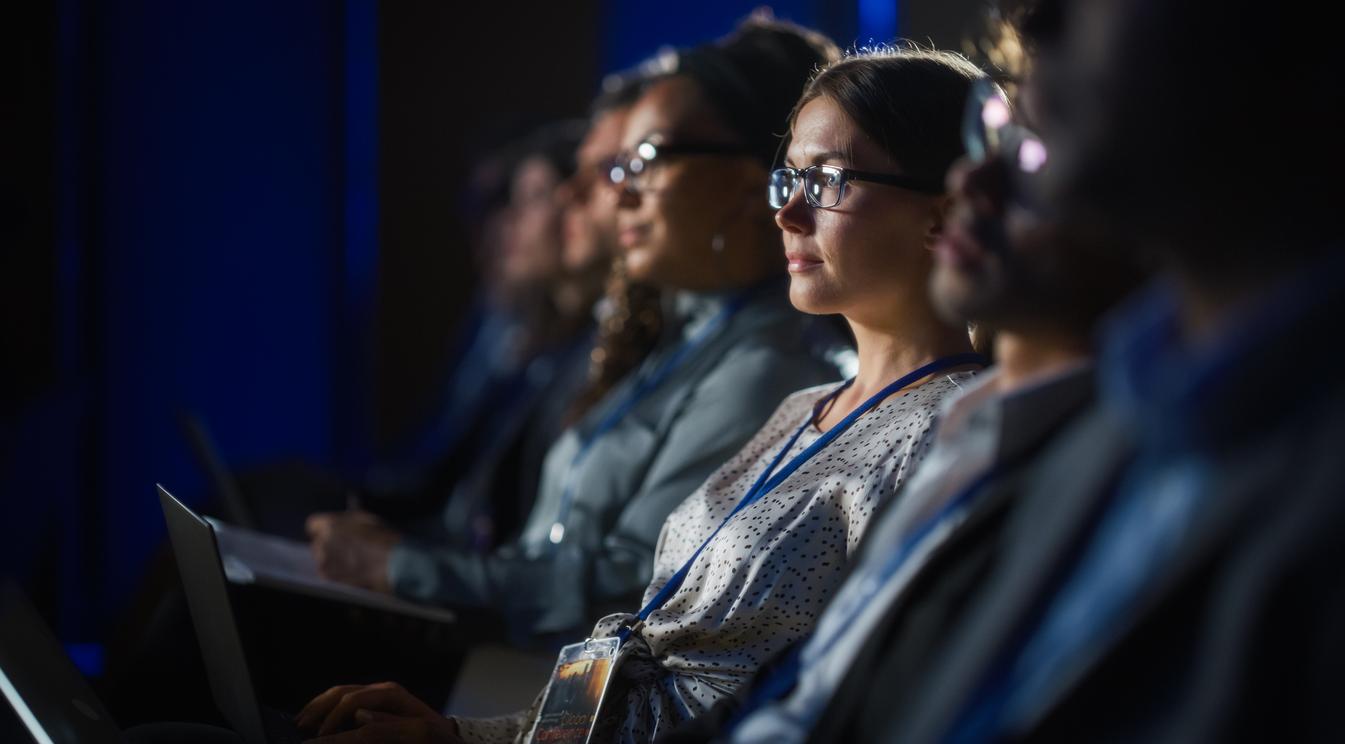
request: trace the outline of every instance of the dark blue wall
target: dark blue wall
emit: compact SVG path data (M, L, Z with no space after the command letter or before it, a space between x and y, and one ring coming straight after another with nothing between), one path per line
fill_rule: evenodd
M182 409L196 410L209 422L227 460L242 465L286 453L326 462L334 449L335 362L347 360L341 348L346 280L346 251L344 6L330 2L253 2L224 3L131 2L102 10L95 33L98 115L93 189L98 238L96 303L100 364L96 433L104 518L102 608L113 608L127 594L163 530L152 487L156 480L190 497L204 486L174 417Z
M377 250L377 21L373 0L215 3L146 2L109 4L61 0L55 42L56 283L60 307L59 375L51 389L19 416L16 455L5 467L7 542L27 546L6 557L5 571L58 581L54 602L66 640L97 640L124 605L164 533L153 486L158 481L191 500L206 492L204 479L179 428L178 412L193 409L209 423L226 459L239 467L285 455L322 462L359 460L365 450L368 406L368 332Z

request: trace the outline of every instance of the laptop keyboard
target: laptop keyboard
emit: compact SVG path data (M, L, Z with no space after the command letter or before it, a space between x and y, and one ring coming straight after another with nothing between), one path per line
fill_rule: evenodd
M261 712L261 717L264 730L269 744L300 744L306 738L297 727L292 716L278 710L262 707Z

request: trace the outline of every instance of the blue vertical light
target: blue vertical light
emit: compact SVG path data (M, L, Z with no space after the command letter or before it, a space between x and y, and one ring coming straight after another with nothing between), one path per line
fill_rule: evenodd
M85 357L84 332L84 259L87 236L87 181L85 169L87 161L88 83L86 74L87 20L82 4L73 0L65 0L59 7L57 75L59 79L56 103L56 157L58 200L56 234L59 357L57 365L61 382L67 382L84 371L88 361Z
M337 339L339 377L335 387L338 397L333 406L341 425L336 444L340 461L356 471L367 463L370 447L368 434L372 429L371 396L371 362L373 354L373 316L379 241L378 154L378 14L376 0L349 0L345 3L344 56L344 259L341 294L345 340Z
M89 14L85 4L76 0L63 0L58 7L55 166L57 172L56 247L56 290L58 319L57 376L60 391L54 419L68 428L56 440L70 443L45 454L69 463L55 472L40 467L49 514L86 514L99 498L84 467L88 466L89 376L92 363L86 338L89 224L89 91ZM64 518L53 522L60 525L60 595L57 633L63 638L86 638L92 635L91 620L97 613L93 597L85 589L85 575L95 560L96 548L89 545L93 515L76 518ZM42 520L35 515L30 524L40 524Z
M858 12L859 16L859 34L858 39L860 44L879 43L886 43L896 40L898 32L898 0L859 0Z
M95 384L96 487L101 508L81 517L97 531L97 573L85 574L89 592L98 591L104 618L121 611L164 536L164 522L152 492L156 481L200 503L209 486L176 421L178 411L196 410L212 428L226 462L239 469L285 457L327 463L332 455L337 375L332 369L338 343L336 294L344 283L344 189L342 5L237 0L226 5L154 1L99 5L90 71L98 116L91 156L91 231L97 269L86 273L95 284L92 302L99 367Z

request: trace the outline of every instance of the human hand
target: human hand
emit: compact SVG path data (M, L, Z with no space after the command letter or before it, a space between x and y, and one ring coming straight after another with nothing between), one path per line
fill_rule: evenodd
M311 515L306 522L306 530L311 539L311 547L320 574L325 578L385 593L392 593L388 575L388 565L392 549L401 539L401 535L389 527L377 516L360 510L342 512L319 513Z
M371 685L352 685L333 687L315 698L296 716L296 725L303 731L315 731L318 737L310 741L322 744L358 744L380 742L427 744L461 744L456 722L442 716L396 683L385 682Z

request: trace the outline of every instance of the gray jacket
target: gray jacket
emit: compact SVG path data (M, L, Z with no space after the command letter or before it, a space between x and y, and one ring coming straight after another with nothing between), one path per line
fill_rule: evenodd
M446 606L491 608L503 613L515 638L577 632L611 608L631 609L650 578L655 541L668 514L750 438L789 392L840 378L838 366L827 358L840 346L836 334L823 324L794 310L782 287L758 294L592 446L582 461L574 459L583 441L629 392L717 314L728 297L682 293L671 300L669 331L649 359L552 446L544 464L537 500L518 540L484 556L409 540L396 547L389 574L399 596ZM560 544L551 541L568 478L573 484L573 498Z

